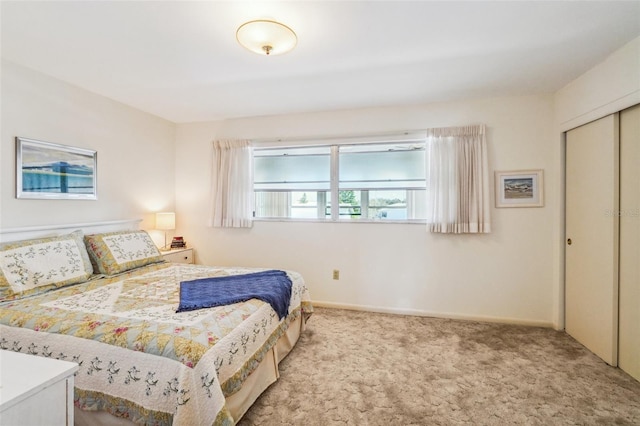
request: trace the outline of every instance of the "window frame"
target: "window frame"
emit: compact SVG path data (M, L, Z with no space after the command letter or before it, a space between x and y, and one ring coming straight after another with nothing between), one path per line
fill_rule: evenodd
M426 224L426 218L416 219L382 219L360 218L356 220L340 219L340 207L334 209L334 206L339 206L340 195L339 164L341 147L360 145L389 145L405 143L425 144L420 150L426 149L426 135L421 134L417 136L412 136L398 140L363 139L356 142L350 141L346 138L335 139L328 143L304 144L261 144L253 147L255 156L255 151L284 149L297 149L330 147L330 188L326 191L312 191L318 193L331 193L331 198L325 196L324 209L330 208L331 215L324 218L264 217L255 217L256 210L255 206L253 221L274 222L300 222L323 223L378 224ZM369 208L369 191L376 191L393 190L389 188L370 188L366 189L352 189L361 193L360 214L365 215ZM427 191L426 182L427 173L425 169L425 189L404 189L404 191ZM268 192L254 189L254 200L256 192ZM366 198L367 206L362 205ZM304 190L288 192L304 192ZM321 210L319 205L316 210Z

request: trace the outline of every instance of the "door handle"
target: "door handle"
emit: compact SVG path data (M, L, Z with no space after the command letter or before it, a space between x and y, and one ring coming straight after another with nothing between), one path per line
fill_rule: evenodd
M567 241L567 245L572 245L572 241L571 238L568 238Z

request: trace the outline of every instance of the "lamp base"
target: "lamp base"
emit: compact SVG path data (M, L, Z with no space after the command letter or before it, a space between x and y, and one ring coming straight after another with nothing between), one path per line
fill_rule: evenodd
M171 249L170 245L168 244L167 243L167 232L165 229L164 234L164 246L158 249L162 252L170 251Z

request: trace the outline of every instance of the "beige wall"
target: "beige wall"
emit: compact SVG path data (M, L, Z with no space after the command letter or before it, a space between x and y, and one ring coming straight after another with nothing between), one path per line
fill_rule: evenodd
M545 187L558 185L552 169L555 138L553 132L553 97L549 95L478 100L397 108L382 108L232 120L221 122L177 125L176 201L181 233L196 248L198 262L210 264L259 266L299 270L305 277L314 300L324 303L386 311L485 319L551 325L553 321L553 221L557 207L556 200L548 199L544 208L492 209L493 234L488 235L430 235L424 225L394 224L312 223L256 222L251 230L215 229L207 227L210 169L211 141L215 138L263 138L328 135L347 135L483 123L488 126L489 161L491 170L545 169ZM339 282L332 280L331 271L338 268L341 273Z
M613 53L602 62L558 91L555 96L556 119L561 131L566 131L636 104L640 103L640 36Z
M199 262L298 269L307 279L314 299L325 303L386 311L485 319L563 326L563 276L564 236L563 185L564 151L561 132L640 101L640 38L628 44L554 95L474 100L407 107L367 109L177 125L8 62L2 62L0 178L0 228L144 217L143 228L153 227L152 212L176 207L179 232L196 248ZM271 138L370 133L481 123L487 123L491 170L545 169L545 208L492 209L493 234L480 236L448 236L427 234L421 225L257 222L251 230L222 230L207 227L210 170L211 140L217 137ZM99 201L47 201L15 199L14 136L22 136L98 150ZM331 280L332 269L341 269L341 280Z
M146 219L142 226L153 227L150 212L173 208L175 193L174 147L175 141L175 124L14 64L3 61L1 72L1 111L0 188L0 227L4 228L138 218ZM25 137L95 150L98 152L98 201L63 200L31 200L15 198L15 136Z
M551 96L477 100L400 108L369 109L188 124L177 126L176 181L180 231L198 248L199 259L206 263L254 265L297 269L304 273L316 300L341 305L350 305L384 311L433 314L453 317L493 319L564 326L564 141L562 132L640 102L640 37L613 53L601 63ZM393 225L257 222L252 230L220 230L207 228L210 141L217 137L282 138L368 133L485 122L489 128L490 168L496 170L545 168L546 206L541 209L492 209L494 233L489 236L447 236L429 235L418 225ZM332 281L330 270L341 269L341 281Z

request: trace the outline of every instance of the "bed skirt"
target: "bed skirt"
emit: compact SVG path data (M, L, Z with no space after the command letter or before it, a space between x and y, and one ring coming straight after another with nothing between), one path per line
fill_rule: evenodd
M287 330L278 340L275 346L268 352L255 370L247 377L238 391L226 398L226 406L234 420L237 423L256 400L268 387L278 379L279 375L278 365L292 350L305 328L305 314L301 314L291 322ZM116 417L104 411L85 411L74 406L74 425L79 426L130 426L136 424L127 419Z

